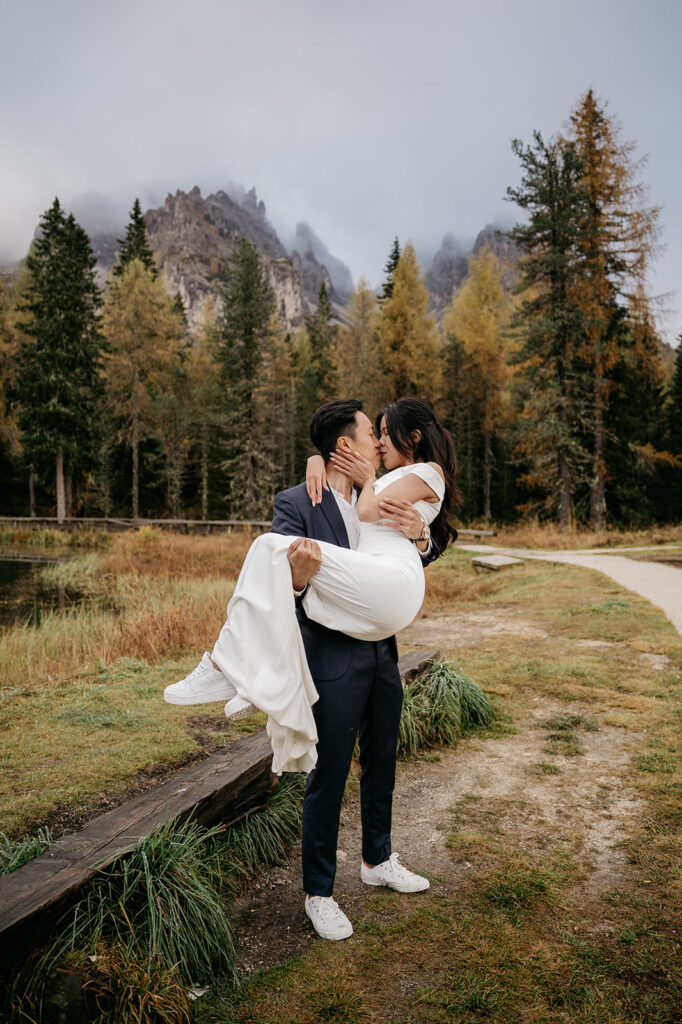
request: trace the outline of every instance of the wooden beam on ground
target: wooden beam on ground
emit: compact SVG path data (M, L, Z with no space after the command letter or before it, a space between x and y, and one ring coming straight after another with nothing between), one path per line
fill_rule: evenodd
M458 528L458 538L471 537L480 537L497 536L497 531L491 530Z
M429 667L432 661L440 657L440 650L432 650L425 652L416 652L404 655L399 658L398 666L402 680L406 684L412 681L418 676L424 673Z
M64 836L44 854L0 879L0 961L15 960L42 943L59 917L76 902L84 885L100 870L125 855L156 826L172 818L180 822L191 816L200 824L233 823L264 802L278 784L271 770L272 750L265 730L259 730L227 748L178 773L167 782L95 819L79 833Z
M523 564L523 560L518 558L502 555L491 555L489 556L478 556L473 558L472 562L477 572L494 571L499 571L515 566L513 565Z

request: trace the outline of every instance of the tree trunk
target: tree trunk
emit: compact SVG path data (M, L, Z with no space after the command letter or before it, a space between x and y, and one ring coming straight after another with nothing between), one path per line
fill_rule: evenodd
M133 519L139 519L139 424L137 416L134 415L132 423L132 434L131 438L132 456L132 513Z
M36 518L35 486L35 474L32 469L29 474L29 513L31 518Z
M201 515L203 520L208 520L208 424L203 422L201 432Z
M491 446L491 436L489 430L484 433L484 518L488 524L491 519L491 488L492 466L493 460Z
M603 402L601 369L599 362L595 369L594 390L594 440L593 473L590 498L590 512L591 524L594 529L603 529L605 525L605 468L603 459L604 449Z
M57 519L59 523L63 523L65 516L65 499L64 476L64 461L61 449L57 454L56 459L56 490L57 512Z
M571 511L571 487L570 470L567 456L565 451L562 447L558 453L559 467L559 506L560 524L562 531L566 532L570 529Z
M72 472L70 468L65 477L65 508L67 517L71 517L73 508L72 493Z
M472 511L473 491L473 436L471 416L471 410L467 408L466 427L467 465L467 502L469 515ZM473 509L475 515L478 509Z

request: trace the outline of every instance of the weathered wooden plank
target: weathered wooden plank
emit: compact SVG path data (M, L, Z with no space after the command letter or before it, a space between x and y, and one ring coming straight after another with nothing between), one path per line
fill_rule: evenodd
M472 562L477 572L492 571L498 571L509 568L515 565L522 564L523 560L518 558L497 554L495 555L473 557Z
M46 853L0 879L0 952L15 959L28 946L34 946L64 911L76 901L81 890L99 869L108 865L127 852L157 825L168 819L183 820L191 815L202 825L221 821L229 825L261 803L278 784L271 771L272 750L265 730L259 730L223 751L178 773L171 780L97 818L78 834L63 837Z
M409 654L403 655L399 658L398 665L401 677L405 683L409 683L417 676L421 674L428 668L431 661L440 657L440 650L432 650L425 652L414 652Z

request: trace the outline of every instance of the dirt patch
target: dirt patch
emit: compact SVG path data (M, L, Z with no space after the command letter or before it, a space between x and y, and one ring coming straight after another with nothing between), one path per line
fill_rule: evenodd
M547 755L547 720L566 711L566 705L536 697L528 716L515 723L518 733L496 738L468 739L454 749L441 749L439 762L416 760L400 765L394 803L393 846L405 864L430 876L433 886L455 887L485 860L485 845L446 847L448 833L467 835L468 829L496 839L509 835L516 846L532 855L561 846L580 858L583 873L575 888L575 901L618 887L630 868L621 844L643 807L627 783L633 749L643 738L640 734L602 725L594 731L579 730L580 756ZM259 879L237 907L237 925L242 969L247 972L290 958L316 939L303 911L299 849L295 849L288 864ZM378 896L361 884L359 876L361 842L359 800L354 796L343 809L339 839L339 860L334 897L353 921L374 917ZM590 714L589 709L572 702L570 712ZM555 774L544 774L540 766L550 763Z
M459 646L468 646L472 643L508 636L531 639L545 639L548 634L538 623L519 615L516 609L504 607L477 612L471 612L452 615L425 614L419 617L400 634L400 641L413 647L428 647L441 646L452 648Z

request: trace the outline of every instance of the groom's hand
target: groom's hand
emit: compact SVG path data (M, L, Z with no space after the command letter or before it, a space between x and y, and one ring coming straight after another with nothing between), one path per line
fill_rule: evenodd
M312 577L318 570L321 564L321 551L319 545L316 541L306 538L297 538L290 545L287 556L290 564L293 590L300 591L304 589Z

